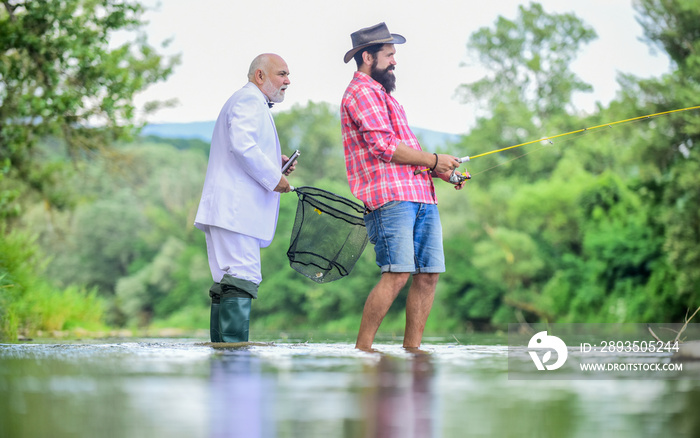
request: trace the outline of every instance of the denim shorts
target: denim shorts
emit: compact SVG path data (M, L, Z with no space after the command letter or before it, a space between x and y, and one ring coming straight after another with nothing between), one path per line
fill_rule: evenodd
M433 204L426 204L404 201L391 201L379 208L364 215L365 222L370 242L375 245L376 261L382 272L436 273L445 272L445 267L442 236L442 230L437 206Z

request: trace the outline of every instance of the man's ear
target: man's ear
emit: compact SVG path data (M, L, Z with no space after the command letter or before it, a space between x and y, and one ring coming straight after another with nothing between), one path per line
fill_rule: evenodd
M254 78L256 83L260 85L262 85L264 82L264 71L263 73L262 69L258 69L255 71Z
M364 51L362 54L363 63L368 65L371 66L374 60L373 55L371 55L368 51Z

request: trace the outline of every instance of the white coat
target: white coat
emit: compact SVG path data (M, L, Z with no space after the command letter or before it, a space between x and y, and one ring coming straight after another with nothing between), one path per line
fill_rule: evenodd
M273 118L264 95L254 83L250 82L233 94L224 105L217 119L212 137L209 160L201 199L195 220L195 226L203 231L208 226L215 226L259 239L262 247L268 246L273 238L278 218L280 194L273 191L281 179L281 150Z

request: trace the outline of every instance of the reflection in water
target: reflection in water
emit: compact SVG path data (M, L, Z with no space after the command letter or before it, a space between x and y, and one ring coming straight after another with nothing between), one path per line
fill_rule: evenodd
M210 425L210 434L211 438L228 437L248 437L252 438L275 437L275 422L270 418L271 402L274 398L275 394L273 383L268 376L262 375L260 358L251 354L249 350L237 350L226 354L212 357L210 383L211 388Z
M700 381L697 377L680 380L561 380L541 381L507 380L507 347L490 345L431 344L423 347L431 354L413 354L394 344L379 345L379 354L360 353L349 343L281 343L220 349L190 341L151 340L146 342L78 344L0 344L0 438L167 437L171 438L272 437L374 438L379 437L423 438L482 437L576 437L655 438L660 436L699 437L700 433Z
M329 436L418 438L433 436L433 403L432 383L434 368L430 354L419 354L400 357L384 354L376 354L367 357L358 370L356 359L348 363L330 362L304 365L301 358L296 366L285 353L276 352L266 359L244 348L220 350L211 358L209 422L210 438L237 437L263 438L279 436L328 436L328 431L334 432ZM344 375L360 375L359 379L343 380ZM356 356L364 354L345 349L345 354ZM334 372L328 372L327 367L333 368Z
M380 354L379 362L375 365L366 367L367 385L363 392L363 410L366 430L364 437L433 437L432 424L432 382L434 370L430 355L426 354L416 354L409 361L384 354Z

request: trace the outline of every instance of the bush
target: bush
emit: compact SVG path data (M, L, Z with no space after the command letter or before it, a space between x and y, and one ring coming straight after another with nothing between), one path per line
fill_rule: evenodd
M17 232L9 232L2 225L0 233L3 237L0 241L0 340L17 340L18 334L33 335L38 331L72 330L77 328L94 329L103 327L104 302L98 298L95 290L88 291L74 286L63 289L55 288L41 275L47 264L40 252L34 238L26 234Z

